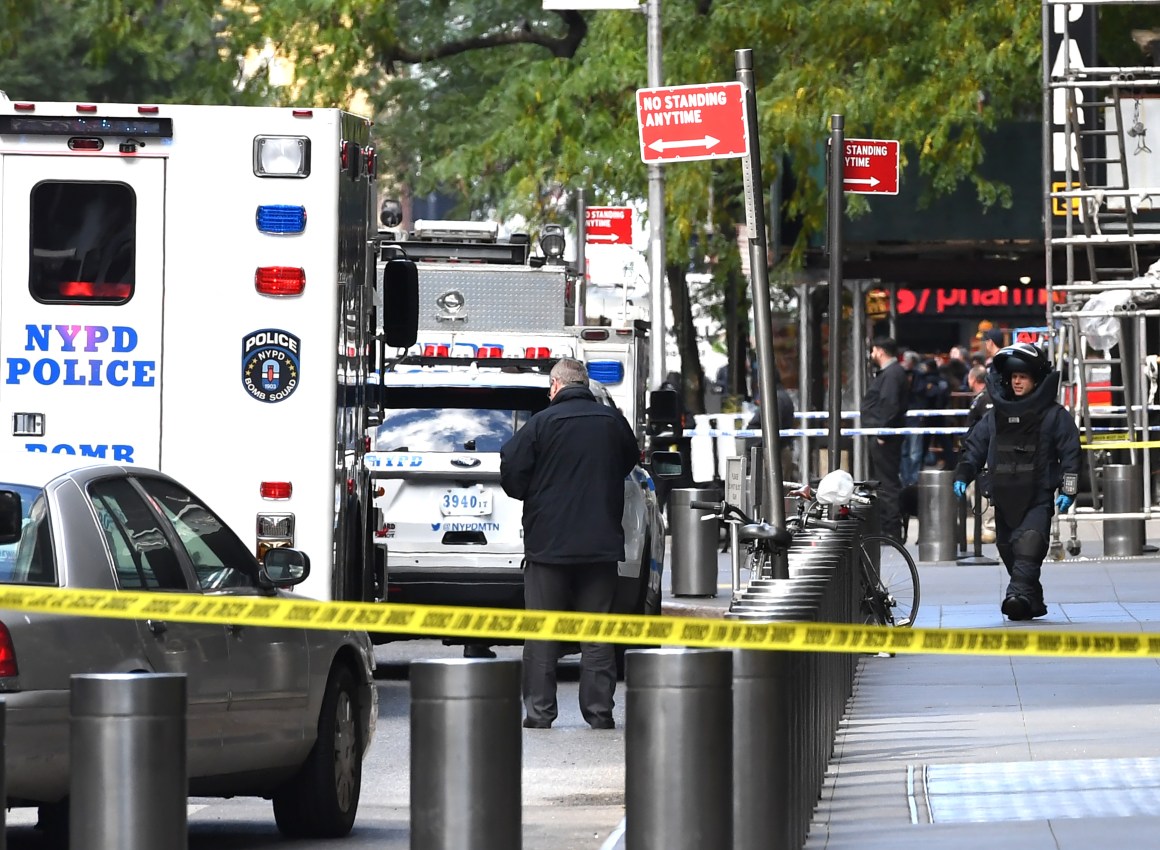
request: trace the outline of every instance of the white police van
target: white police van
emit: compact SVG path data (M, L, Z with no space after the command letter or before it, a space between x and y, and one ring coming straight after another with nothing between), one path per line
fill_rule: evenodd
M523 606L522 502L508 498L499 485L500 448L532 415L548 406L549 370L559 357L572 357L587 363L595 398L623 412L644 446L645 383L647 379L647 325L638 322L627 328L573 325L577 275L558 261L563 242L533 258L527 238L501 241L490 223L418 222L415 234L390 233L381 243L381 260L400 256L417 263L419 290L419 332L417 342L380 375L378 390L383 422L371 432L371 450L364 459L372 477L378 521L374 536L381 555L381 596L387 601L505 607ZM617 612L660 614L666 530L650 474L640 466L625 480L625 559L620 565Z

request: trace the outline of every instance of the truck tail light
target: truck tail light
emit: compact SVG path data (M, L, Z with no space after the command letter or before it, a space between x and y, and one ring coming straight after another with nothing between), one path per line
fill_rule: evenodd
M260 483L260 491L262 499L283 500L291 498L293 488L291 482L264 482Z
M608 339L609 333L607 329L599 328L587 328L581 331L581 339L588 341L600 341Z
M291 136L259 136L254 138L253 169L255 175L261 177L275 177L304 178L310 175L310 141L309 137Z
M256 524L257 538L257 546L256 555L260 561L270 548L294 547L295 527L295 519L294 514L261 513L257 515Z
M619 361L592 361L587 364L589 376L594 380L606 385L618 384L624 380L624 365Z
M19 672L14 645L9 631L6 625L0 622L0 678L13 677L17 676Z
M304 231L307 218L305 207L298 205L262 205L257 208L255 219L259 232L270 234L299 234Z
M305 274L303 269L299 268L273 266L275 267L261 267L256 270L255 277L255 287L258 292L265 295L283 296L290 295L301 295L305 287Z

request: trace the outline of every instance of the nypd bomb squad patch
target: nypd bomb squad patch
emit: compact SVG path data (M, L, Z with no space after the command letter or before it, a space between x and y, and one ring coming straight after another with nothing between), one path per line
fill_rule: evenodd
M246 392L259 401L270 403L283 401L293 394L300 381L300 339L284 330L269 328L248 333L243 340L242 379Z

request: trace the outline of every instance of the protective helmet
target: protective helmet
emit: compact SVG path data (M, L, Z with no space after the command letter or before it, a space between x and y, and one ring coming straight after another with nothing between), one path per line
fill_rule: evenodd
M1051 372L1051 364L1046 355L1041 349L1031 343L1015 343L999 350L993 357L992 365L1003 379L1004 384L1008 384L1013 373L1019 372L1030 375L1038 386Z

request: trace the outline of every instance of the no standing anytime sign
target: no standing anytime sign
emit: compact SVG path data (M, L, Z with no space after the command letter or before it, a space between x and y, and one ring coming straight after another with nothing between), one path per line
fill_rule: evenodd
M748 129L746 120L742 86L739 81L637 90L638 121L642 161L649 163L740 157L748 154Z

